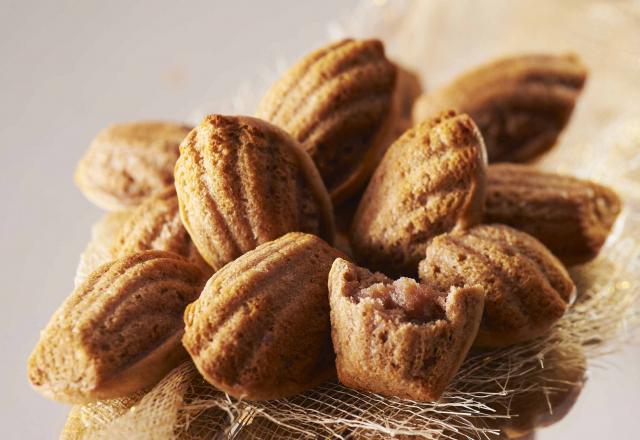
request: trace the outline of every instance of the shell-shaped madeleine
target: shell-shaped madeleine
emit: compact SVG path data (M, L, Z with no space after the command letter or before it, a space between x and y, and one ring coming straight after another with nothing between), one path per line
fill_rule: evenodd
M103 209L113 211L126 209L140 204L145 198L163 191L173 185L173 169L179 154L179 144L190 131L190 127L179 124L164 122L139 122L112 125L100 132L92 142L88 150L77 166L75 177L76 184L88 199Z
M92 226L91 231L90 240L81 254L74 279L74 287L78 286L97 268L103 264L111 261L115 258L112 245L122 227L131 216L132 210L108 212Z
M490 162L505 161L516 162L528 160L552 147L569 119L586 80L587 71L576 55L520 55L496 60L466 72L449 84L423 96L417 101L414 111L414 121L421 121L450 108L469 114L479 126L485 141Z
M331 242L334 234L333 216L331 202L317 170L297 141L280 129L266 122L251 117L209 115L189 134L181 146L181 153L175 169L175 183L179 201L182 221L200 253L210 266L217 269L259 245L293 231L307 232L318 235Z
M485 292L485 309L475 345L485 347L501 347L529 340L545 334L556 321L560 319L575 296L576 288L563 265L547 248L530 235L503 225L480 225L471 229L444 234L434 238L427 248L425 259L420 262L419 271L421 281L433 284L442 289L452 286L481 285Z
M334 201L342 200L353 194L366 180L374 169L382 149L386 147L384 140L389 127L394 122L389 119L395 85L396 68L385 56L383 44L377 40L358 40L346 39L314 51L303 58L288 71L268 91L259 105L256 115L281 127L302 143L315 162Z
M145 251L100 266L72 293L52 317L28 361L28 376L33 386L45 396L67 403L82 403L101 399L125 396L155 383L187 356L180 342L184 328L182 316L186 305L195 300L199 294L204 280L199 268L178 255L160 251Z
M330 335L327 277L334 259L344 255L313 235L300 233L289 233L278 239L261 245L218 270L208 282L198 300L188 306L184 316L186 325L183 343L201 374L214 386L236 397L253 400L274 399L299 393L329 378L334 373L334 359Z
M416 283L413 279L403 278L394 281L379 273L374 273L341 259L336 259L329 275L329 290L333 344L336 354L336 367L340 382L349 387L389 395L424 401L438 400L460 367L476 336L482 315L484 296L481 287L455 287L442 291Z
M456 228L464 228L481 222L484 197L486 155L482 138L475 124L467 115L448 112L432 120L426 121L409 130L390 147L373 176L358 207L351 227L350 242L357 259L365 266L392 275L414 275L430 238Z
M609 188L587 180L580 179L570 176L540 171L526 165L510 164L493 164L488 167L487 180L487 192L485 208L485 223L502 223L531 234L549 248L553 254L566 264L584 263L594 258L604 244L621 209L621 201L615 192Z
M201 268L204 273L210 274L211 270L201 257L183 225L180 216L178 199L174 189L170 189L161 194L149 198L140 205L132 210L128 219L122 224L111 245L111 252L115 259L134 253L149 250L159 250L172 252L185 257Z

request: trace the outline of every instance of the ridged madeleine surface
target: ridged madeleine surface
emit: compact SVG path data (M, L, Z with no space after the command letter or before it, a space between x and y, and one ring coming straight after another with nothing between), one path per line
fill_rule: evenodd
M289 233L279 239L263 244L220 269L208 282L198 300L188 306L184 316L186 325L183 343L201 374L214 386L236 397L254 400L275 399L299 393L328 379L334 373L334 357L331 345L327 277L334 259L344 255L313 235L298 233Z
M159 250L172 252L185 257L197 265L206 273L211 271L200 255L184 227L180 218L178 199L174 189L170 189L159 195L148 198L139 206L131 211L130 217L123 223L111 244L111 253L116 258L147 250Z
M273 85L263 98L257 110L257 116L281 127L302 143L315 162L334 201L342 200L355 192L369 177L380 155L380 149L386 148L385 137L393 122L390 117L397 68L385 57L383 44L377 40L355 40L347 39L324 47L304 57Z
M331 202L315 166L298 142L279 128L258 119L248 117L209 115L189 134L181 146L181 153L175 169L175 183L180 206L181 219L200 253L210 266L217 269L259 245L293 231L307 232L318 235L332 242L334 231Z
M547 332L556 321L560 319L575 296L576 288L563 265L547 248L530 235L503 225L480 225L468 230L453 232L435 237L427 247L425 259L420 262L419 272L421 281L446 289L453 286L481 285L485 293L484 313L475 345L485 347L501 347L530 340Z
M594 258L604 244L621 209L621 201L615 192L609 188L590 181L563 175L540 171L524 165L508 164L495 164L488 167L487 195L485 209L485 221L489 223L503 223L530 234L542 242L561 260L566 264L584 263Z
M587 71L576 55L542 55L521 55L500 59L475 68L463 74L451 83L423 96L417 101L414 111L414 121L419 122L450 108L469 114L479 126L485 141L490 162L504 161L517 162L528 160L552 147L569 119L586 80Z
M482 289L477 287L454 287L440 292L427 285L419 285L413 279L401 278L394 281L379 273L374 273L341 259L336 259L328 277L333 345L336 353L336 367L340 382L349 387L394 396L424 401L437 401L457 372L475 339L482 314L484 298Z
M427 242L436 235L455 229L469 227L481 221L484 198L486 155L481 135L472 120L467 115L448 112L434 119L424 122L409 130L390 147L373 176L359 205L351 226L350 241L358 261L367 267L392 275L412 275L416 273L418 262L423 258Z
M179 144L190 131L190 127L179 124L163 122L138 122L112 125L100 132L92 142L88 150L77 166L75 177L76 183L85 196L99 207L112 211L126 209L140 204L145 198L163 191L173 185L173 169L179 154Z
M28 375L33 386L45 396L67 403L80 403L129 395L133 392L154 384L186 356L180 342L184 327L182 316L186 305L195 300L199 294L204 280L199 268L176 254L158 251L147 251L128 256L99 267L70 296L56 312L43 332L28 361Z

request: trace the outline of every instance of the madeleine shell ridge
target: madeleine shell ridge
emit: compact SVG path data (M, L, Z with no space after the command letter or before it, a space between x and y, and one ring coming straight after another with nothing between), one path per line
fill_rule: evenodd
M344 255L313 235L293 232L263 244L220 269L208 282L198 300L188 306L185 315L186 326L183 343L199 371L209 383L235 397L253 400L275 399L297 394L334 376L334 358L331 346L327 278L333 260Z
M416 274L418 262L423 258L427 242L434 236L455 229L462 229L478 224L482 220L486 174L486 154L482 138L476 126L468 115L447 112L434 119L426 121L409 130L390 147L373 176L360 202L350 229L350 243L358 261L365 266L394 276Z
M454 286L482 285L486 295L483 319L474 345L481 347L502 347L534 339L547 333L564 314L567 308L575 299L576 287L563 265L548 249L532 236L504 225L480 225L468 230L443 234L433 239L426 250L426 256L419 266L420 279L444 289Z
M102 399L120 397L152 385L185 358L186 354L180 342L184 327L182 316L186 305L197 298L204 280L199 268L178 255L160 251L145 251L100 266L70 295L55 313L41 334L40 339L28 361L28 375L33 386L45 396L67 403L83 403Z
M569 120L587 77L587 70L576 55L525 54L502 58L469 70L450 83L421 97L416 103L414 110L414 121L421 121L449 108L469 114L478 125L485 141L490 162L523 162L531 159L552 147Z
M585 263L595 258L606 241L622 208L622 203L619 197L612 189L594 182L570 176L541 171L529 166L514 164L491 164L488 169L487 193L484 222L505 224L528 233L548 247L551 252L567 265Z
M270 88L259 104L256 115L281 127L299 141L314 160L334 201L344 200L355 193L366 181L375 167L381 155L381 150L388 146L388 132L394 125L391 115L396 77L396 68L385 56L383 44L377 40L360 40L346 39L321 48L304 57Z
M116 259L127 255L148 250L157 250L171 252L183 256L200 267L204 274L209 274L213 272L200 255L183 225L180 217L178 200L174 187L162 193L149 198L137 207L131 210L129 218L123 222L111 244L111 253Z
M330 242L334 236L333 208L327 192L313 163L297 142L282 130L266 122L251 117L210 115L189 134L181 146L181 153L175 168L176 184L182 222L203 258L215 270L261 244L293 231L307 232L318 235Z

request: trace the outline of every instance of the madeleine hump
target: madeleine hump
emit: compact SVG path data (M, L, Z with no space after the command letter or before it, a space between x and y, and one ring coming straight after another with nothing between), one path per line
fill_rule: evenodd
M493 164L488 167L487 195L485 206L485 222L505 224L526 232L535 237L545 245L565 264L575 264L587 262L596 257L606 240L621 209L621 200L611 188L590 181L568 176L536 170L530 166L514 164Z
M379 273L374 273L341 259L336 259L329 275L329 281L332 333L338 377L341 383L352 388L421 401L437 401L457 372L475 339L482 315L484 295L480 287L455 287L439 290L417 283L413 279L403 278L394 281Z
M530 235L503 225L480 225L465 231L457 231L435 237L426 249L426 259L420 262L419 271L421 281L432 284L441 289L447 289L453 286L482 285L485 293L484 315L474 345L481 347L502 347L530 340L548 332L554 323L560 319L576 296L576 287L561 262L543 245Z
M179 255L161 251L145 251L100 266L72 293L52 317L28 361L28 376L33 386L45 396L66 403L84 403L98 400L125 396L154 384L187 357L180 341L184 330L182 315L186 306L197 298L204 282L203 275L199 268Z
M263 243L273 240L289 232L297 231L315 234L332 243L334 236L333 208L327 191L311 159L296 140L277 127L254 117L209 115L187 137L180 147L181 152L175 168L175 183L179 201L182 222L205 261L216 270Z
M183 343L201 374L215 387L235 397L253 400L277 399L297 394L334 376L335 372L333 351L331 345L327 277L333 260L344 255L314 235L300 233L289 233L276 240L261 245L228 264L214 274L208 282L198 300L188 306L184 316L186 325Z
M163 122L138 122L112 125L100 132L92 142L88 150L77 166L75 177L76 184L88 199L101 208L111 211L127 209L139 204L148 197L159 193L173 186L173 169L179 154L179 144L190 131L190 127L178 124Z
M385 149L393 139L388 138L401 117L401 109L394 109L394 93L396 85L396 67L385 56L383 44L377 40L357 40L347 39L326 46L305 56L288 71L270 88L259 104L256 115L281 127L299 141L314 160L334 202L339 202L354 194L368 179ZM398 93L408 93L404 90Z
M414 121L419 122L447 109L453 108L458 111L468 113L478 125L485 141L490 162L520 162L529 160L552 147L569 120L587 77L587 70L576 55L532 55L506 57L469 70L447 85L424 95L417 101L414 110Z
M409 130L390 147L373 176L360 202L351 226L350 243L357 259L363 266L395 276L416 274L419 261L423 258L427 243L432 237L454 229L462 229L478 224L482 220L486 174L486 152L480 132L469 116L451 111L424 122Z

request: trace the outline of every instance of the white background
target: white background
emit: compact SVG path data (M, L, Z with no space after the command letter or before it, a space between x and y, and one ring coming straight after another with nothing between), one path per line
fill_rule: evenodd
M0 328L0 429L7 439L37 439L56 438L69 408L36 395L27 384L25 360L52 312L72 290L72 281L78 257L88 238L90 225L99 218L101 212L86 201L72 183L74 166L95 133L110 122L146 119L190 120L196 110L219 113L228 110L227 103L244 81L254 81L279 58L294 59L327 38L327 22L354 7L356 0L327 0L312 2L289 0L251 1L164 1L148 2L117 1L0 1L0 229L0 267L1 283ZM590 380L575 408L561 423L539 432L537 439L636 439L640 430L640 349L631 346L624 352L608 358L590 372Z

